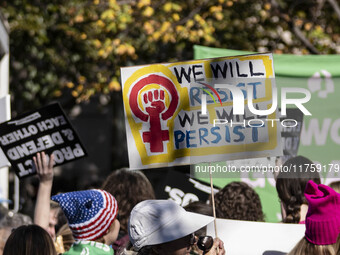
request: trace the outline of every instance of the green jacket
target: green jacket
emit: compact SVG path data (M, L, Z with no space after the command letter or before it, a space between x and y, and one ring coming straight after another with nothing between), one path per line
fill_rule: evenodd
M72 246L69 251L68 251L62 254L67 255L112 255L114 254L114 250L107 245L105 244L93 241L76 241Z

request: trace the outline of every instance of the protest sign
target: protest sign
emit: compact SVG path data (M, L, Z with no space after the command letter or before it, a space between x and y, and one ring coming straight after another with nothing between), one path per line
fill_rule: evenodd
M4 123L0 124L0 146L14 169L19 178L21 178L35 174L35 170L32 165L32 157L38 152L43 151L47 154L54 154L55 161L55 165L61 165L66 163L86 156L87 154L78 137L59 104L55 103L42 108L19 116Z
M283 152L282 163L293 157L297 156L300 141L300 137L303 123L303 114L299 109L295 108L289 108L291 109L287 109L287 114L286 116L282 116L281 115L280 120L287 119L292 119L296 121L296 126L294 127L282 127L281 131L282 141Z
M281 141L276 105L272 99L275 91L275 85L272 54L258 54L239 57L232 57L129 67L121 68L124 106L126 117L126 129L130 168L138 168L155 167L218 161L244 158L277 156L282 154ZM271 113L260 116L257 111L273 110Z
M174 201L181 206L185 206L192 202L199 201L206 203L211 195L211 188L210 186L192 178L184 173L178 171L174 171L168 170L162 182L158 184L155 190L157 199L170 199ZM218 189L214 189L214 193L218 192Z
M288 253L304 236L305 228L305 224L293 224L271 223L244 221L220 219L217 219L218 236L223 242L228 255L261 255L266 251L273 250ZM207 226L207 235L215 236L214 225L212 223Z

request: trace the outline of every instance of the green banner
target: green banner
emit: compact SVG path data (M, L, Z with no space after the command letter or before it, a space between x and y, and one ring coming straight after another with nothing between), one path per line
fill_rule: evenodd
M274 54L274 67L276 79L276 85L279 91L284 87L309 89L312 98L304 106L313 115L309 116L305 115L303 121L303 125L301 133L298 155L302 155L310 159L317 164L318 171L320 171L323 183L327 184L340 178L339 170L340 162L340 105L339 101L340 95L340 55L302 55L302 56L287 54L282 55ZM279 221L280 217L280 207L275 187L275 182L271 179L258 179L251 177L240 176L240 178L232 179L228 179L218 178L214 179L214 185L221 187L232 181L245 181L253 186L260 196L265 215L266 215L266 221L273 222ZM254 52L239 51L206 47L196 45L194 48L194 55L195 59L201 59L251 54ZM278 102L280 107L280 94L279 92ZM294 95L288 98L296 98Z

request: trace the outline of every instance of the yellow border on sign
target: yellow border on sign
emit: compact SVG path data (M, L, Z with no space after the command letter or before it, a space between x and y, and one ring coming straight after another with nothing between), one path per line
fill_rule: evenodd
M177 158L192 156L205 156L217 154L236 153L248 151L261 151L272 150L277 147L277 124L275 121L273 127L268 127L268 132L269 142L235 145L226 145L214 147L196 148L186 148L174 150L174 121L178 114L182 110L193 110L200 109L200 106L190 107L188 93L188 89L182 86L178 83L177 78L169 68L176 66L202 63L205 69L205 73L208 78L212 75L210 67L210 63L233 59L237 59L241 61L250 60L262 60L265 67L266 74L266 78L273 78L274 76L272 61L268 55L252 55L250 56L243 56L231 57L203 60L199 60L184 62L179 62L171 64L156 64L143 67L134 72L126 81L123 87L123 93L124 105L126 112L126 116L128 120L133 137L143 165L172 162ZM179 95L179 105L172 117L166 121L169 132L169 140L167 144L167 152L162 154L148 155L146 148L142 140L141 132L143 123L136 122L131 111L129 103L129 97L131 89L136 82L149 74L160 74L171 80L176 87ZM256 103L265 102L271 100L272 91L271 88L271 79L266 79L265 84L265 88L266 94L264 98L254 99L253 102ZM214 105L208 105L210 123L216 116L214 109ZM268 116L271 120L276 118L276 112ZM222 106L230 106L233 102L225 102ZM151 85L155 89L155 84Z
M146 165L156 163L170 162L174 161L175 157L174 153L170 153L174 147L173 131L174 127L173 123L175 118L178 114L180 110L189 104L188 100L182 100L188 93L186 88L182 88L178 82L176 77L174 76L169 68L163 65L151 65L142 68L133 73L126 81L124 85L123 92L124 105L126 112L126 116L128 120L133 137L143 165ZM135 83L142 77L149 75L150 74L162 74L173 82L179 95L179 104L172 118L167 120L167 125L169 132L169 141L167 144L167 153L160 154L148 156L147 153L146 148L142 140L141 132L143 123L137 123L133 117L129 103L129 96L132 88ZM154 88L155 84L150 84L150 88ZM144 92L143 88L141 91Z

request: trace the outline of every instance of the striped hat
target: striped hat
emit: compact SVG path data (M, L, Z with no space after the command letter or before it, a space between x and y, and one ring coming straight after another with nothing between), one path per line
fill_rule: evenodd
M72 231L73 235L76 240L87 240L92 241L104 236L116 217L118 212L118 207L116 199L109 193L103 190L87 190L85 191L79 191L60 194L52 197L51 200L58 202L64 213L68 221L69 226Z

